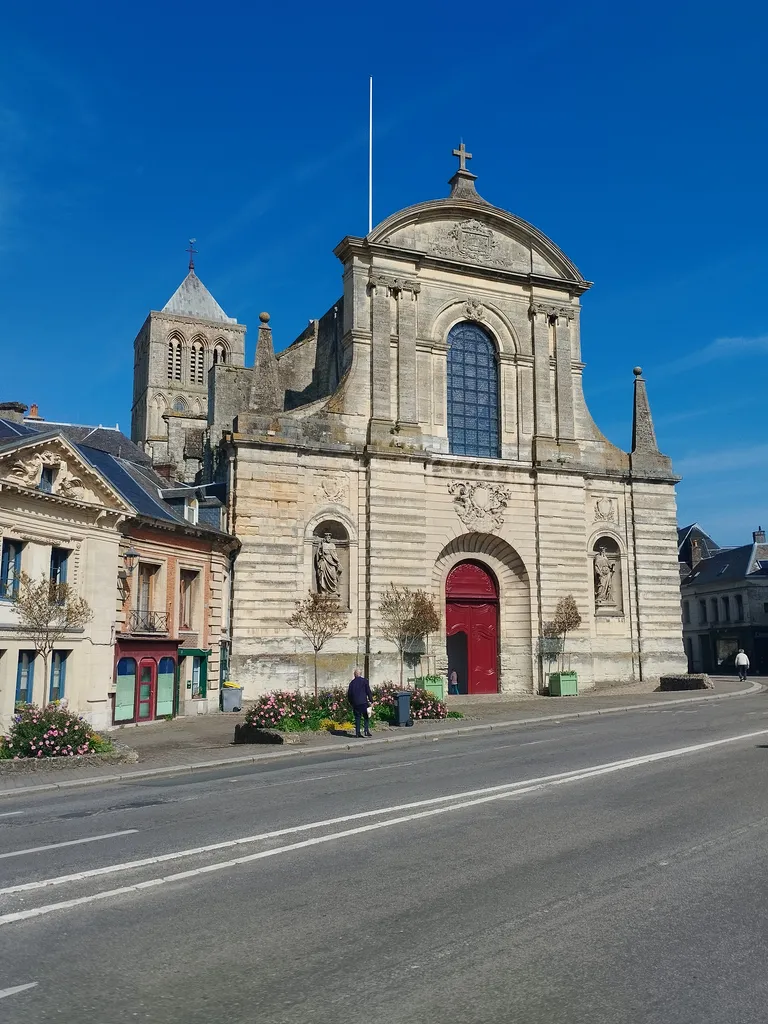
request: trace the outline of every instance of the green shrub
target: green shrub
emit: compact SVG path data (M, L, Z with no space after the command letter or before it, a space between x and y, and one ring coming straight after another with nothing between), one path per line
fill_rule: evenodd
M9 734L4 737L0 749L0 758L7 759L58 757L65 757L107 752L113 749L111 742L100 737L83 718L59 704L53 703L44 708L33 705L26 705L16 709Z

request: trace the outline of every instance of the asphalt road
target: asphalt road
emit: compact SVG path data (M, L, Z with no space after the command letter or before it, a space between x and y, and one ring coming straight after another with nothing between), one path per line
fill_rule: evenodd
M368 1023L583 1024L747 1024L768 1019L768 973L765 967L768 897L763 879L768 837L768 693L753 697L509 729L411 747L374 748L249 767L0 801L0 1021L17 1024L41 1021L180 1024L339 1022L361 1017Z

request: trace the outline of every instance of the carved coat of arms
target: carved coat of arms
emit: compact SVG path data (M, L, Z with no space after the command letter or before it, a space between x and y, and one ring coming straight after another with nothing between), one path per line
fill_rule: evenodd
M500 528L504 521L504 513L511 495L508 489L500 485L468 482L455 482L448 485L449 493L453 495L453 502L458 516L469 529L487 532Z
M602 497L596 500L594 508L594 521L597 522L601 521L606 522L616 522L617 518L615 504L613 499L609 497Z

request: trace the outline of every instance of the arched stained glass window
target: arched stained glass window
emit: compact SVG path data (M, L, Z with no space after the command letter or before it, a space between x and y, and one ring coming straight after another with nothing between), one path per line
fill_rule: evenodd
M494 344L484 329L473 323L463 322L454 326L448 334L448 373L447 396L448 431L450 453L482 457L499 457L499 414L498 369Z

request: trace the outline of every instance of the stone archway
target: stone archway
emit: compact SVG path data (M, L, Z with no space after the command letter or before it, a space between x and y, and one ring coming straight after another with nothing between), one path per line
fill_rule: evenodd
M444 546L435 560L433 572L433 592L443 610L442 636L447 638L448 628L446 592L448 578L454 568L463 563L476 563L495 584L495 592L488 597L497 597L497 687L491 692L502 691L534 692L534 661L532 635L533 610L531 590L528 573L520 555L506 540L492 534L472 532L455 537ZM439 641L435 645L436 671L448 675L448 644Z

